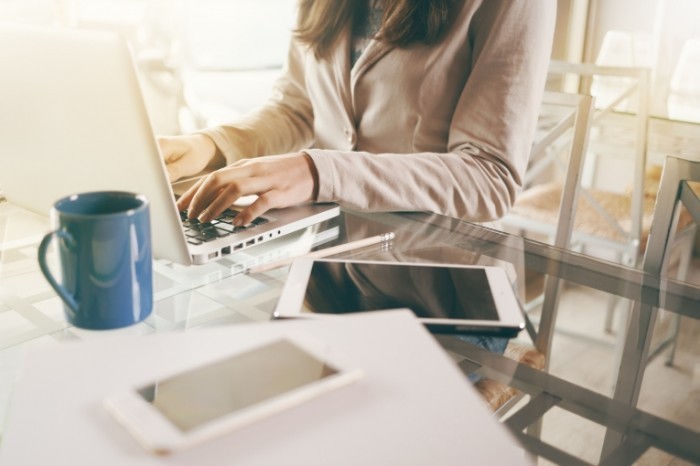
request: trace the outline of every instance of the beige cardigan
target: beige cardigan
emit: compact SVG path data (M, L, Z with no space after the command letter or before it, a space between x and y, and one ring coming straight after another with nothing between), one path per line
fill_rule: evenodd
M330 60L318 61L306 47L292 39L288 61L268 103L240 121L206 130L230 163L241 158L306 150L315 163L319 177L317 202L335 201L352 209L382 211L429 211L475 221L493 220L505 214L518 193L530 151L551 52L557 0L465 0L447 36L436 46L418 44L399 49L373 40L351 70L349 62L350 33L345 30Z

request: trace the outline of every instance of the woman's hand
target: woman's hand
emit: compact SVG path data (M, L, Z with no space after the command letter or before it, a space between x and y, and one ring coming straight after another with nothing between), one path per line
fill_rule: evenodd
M203 222L211 221L239 198L246 195L257 194L258 198L236 216L234 222L236 226L246 225L269 209L287 207L314 200L318 184L316 169L312 160L306 153L297 153L240 160L201 179L180 197L177 204L180 210L188 209L189 218L197 218Z
M160 150L166 165L170 181L173 182L183 177L195 175L201 172L207 168L218 168L225 165L225 161L222 155L218 154L216 146L211 138L203 134L194 134L190 135L163 137L158 138L158 142Z

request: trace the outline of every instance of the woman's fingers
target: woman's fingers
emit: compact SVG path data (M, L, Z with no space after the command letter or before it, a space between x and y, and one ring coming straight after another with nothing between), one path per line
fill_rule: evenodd
M316 185L315 168L310 160L303 154L272 156L238 163L217 171L202 179L182 196L178 204L181 209L187 208L189 217L205 222L212 220L242 196L253 194L258 195L258 199L237 216L236 225L246 224L270 209L291 206L312 200Z
M199 189L204 180L203 178L200 178L178 198L177 202L177 206L180 211L188 209L192 199Z
M203 222L208 222L214 219L233 204L237 199L243 195L242 190L241 183L238 179L237 182L224 187L216 191L210 191L211 196L205 201L201 201L196 198L193 201L193 215L196 215L199 220ZM239 226L240 222L234 221L234 225Z
M240 212L236 217L235 225L246 225L250 223L255 219L265 214L269 210L273 208L285 207L284 202L284 196L282 192L274 190L270 190L259 196L251 205L240 211Z
M210 221L233 204L239 197L249 194L255 194L268 190L267 179L259 177L249 177L249 170L236 167L229 167L218 171L204 178L196 191L189 200L188 211L190 218L196 218L204 222Z
M203 170L214 162L223 164L222 160L215 160L216 152L216 147L211 139L202 134L191 135L159 137L157 141L163 158L166 164L166 168L170 181L173 182L185 176L195 175Z

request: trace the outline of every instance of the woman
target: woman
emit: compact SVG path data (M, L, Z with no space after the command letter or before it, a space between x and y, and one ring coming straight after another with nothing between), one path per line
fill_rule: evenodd
M287 64L268 102L242 120L186 136L163 138L159 141L172 180L210 168L219 168L188 190L179 200L179 207L202 221L210 220L243 195L257 194L259 198L237 216L237 224L246 224L269 209L316 201L334 201L351 209L381 211L428 211L474 221L496 220L507 212L520 188L531 145L549 61L555 20L556 0L300 0L297 26L291 41Z

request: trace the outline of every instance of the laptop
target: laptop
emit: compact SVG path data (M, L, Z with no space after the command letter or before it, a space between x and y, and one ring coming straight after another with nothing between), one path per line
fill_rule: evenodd
M97 190L121 190L142 193L150 200L154 257L184 264L201 264L308 227L339 215L337 204L313 204L269 211L246 228L234 230L223 223L206 234L184 231L181 217L149 119L130 50L124 39L113 32L6 25L0 25L0 185L9 202L46 216L57 199L74 193ZM228 222L235 212L228 211Z

